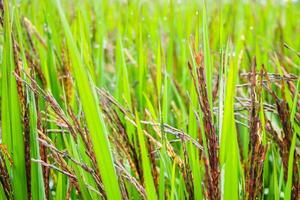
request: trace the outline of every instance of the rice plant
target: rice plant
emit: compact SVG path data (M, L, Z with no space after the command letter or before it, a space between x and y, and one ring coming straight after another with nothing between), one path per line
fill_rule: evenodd
M262 1L218 0L163 0L159 1L131 0L0 0L0 100L1 104L0 153L0 199L32 200L91 199L115 200L122 199L174 200L187 199L231 200L237 199L300 200L300 87L300 0L266 0Z

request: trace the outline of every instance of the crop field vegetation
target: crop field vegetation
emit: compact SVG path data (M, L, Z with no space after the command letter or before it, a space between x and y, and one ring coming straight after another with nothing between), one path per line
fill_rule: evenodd
M101 199L106 200L136 200L140 199L155 200L182 200L186 199L231 200L239 199L300 200L300 1L264 0L0 0L0 101L1 105L0 128L0 199L25 200Z

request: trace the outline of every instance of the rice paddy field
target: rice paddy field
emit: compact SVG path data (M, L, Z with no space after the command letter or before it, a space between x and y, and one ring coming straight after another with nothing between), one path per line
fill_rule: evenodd
M239 199L300 200L300 1L258 0L147 0L0 0L0 99L1 103L0 154L0 199L31 200L95 199L112 200L140 200L181 200L185 199L232 200Z

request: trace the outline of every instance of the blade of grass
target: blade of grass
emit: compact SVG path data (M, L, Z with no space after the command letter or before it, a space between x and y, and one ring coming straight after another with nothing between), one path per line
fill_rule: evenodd
M4 49L3 62L2 69L3 67L2 82L2 97L4 97L2 103L2 132L6 134L3 135L3 144L7 145L8 149L12 156L13 164L10 168L10 174L12 178L13 193L15 199L27 199L27 194L25 165L24 142L21 118L21 112L20 103L17 91L17 86L15 77L13 75L15 68L13 51L12 32L12 22L11 18L12 10L9 4L13 2L6 0L4 2Z
M139 145L141 152L142 165L143 171L143 175L144 181L147 197L147 199L157 199L157 196L154 184L153 177L151 171L151 167L149 157L149 153L147 149L147 145L145 140L144 135L140 122L137 112L136 114L136 118L137 130Z
M239 180L238 176L239 168L239 153L237 141L237 134L234 116L234 101L235 91L237 72L237 66L234 64L232 58L230 61L230 67L229 72L226 83L225 100L224 108L223 125L222 132L223 130L221 141L221 163L224 167L224 190L223 197L225 200L234 199L238 199L239 195L238 193L239 189L238 184L239 186Z
M296 142L297 134L299 134L300 133L300 129L298 125L297 127L297 124L294 124L294 121L296 112L298 97L298 95L300 87L300 78L298 78L297 83L292 109L290 118L291 120L291 124L294 129L295 130L293 134L292 141L290 149L288 164L288 176L287 183L285 188L285 192L284 199L286 200L291 199L291 195L293 178L293 170L295 155Z
M79 94L80 99L84 110L88 128L90 132L93 146L98 165L103 182L105 190L109 199L114 199L116 200L121 199L121 195L118 182L118 178L114 167L112 155L110 151L110 146L108 140L108 131L104 122L103 117L98 105L98 99L95 92L94 84L91 82L87 71L85 71L83 63L80 59L79 53L71 32L70 28L64 13L63 9L59 0L56 0L56 6L58 10L63 26L67 41L68 46L70 53L72 61L72 68L77 86Z

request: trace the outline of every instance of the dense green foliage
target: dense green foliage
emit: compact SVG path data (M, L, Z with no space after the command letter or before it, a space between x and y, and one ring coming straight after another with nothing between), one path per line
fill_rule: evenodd
M225 0L208 1L184 0L165 0L159 1L131 0L0 0L1 21L0 34L0 84L1 114L0 149L0 199L107 199L111 200L126 199L277 199L300 199L300 99L300 75L300 2L272 0L257 1Z

